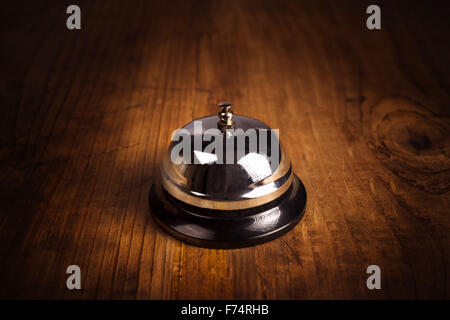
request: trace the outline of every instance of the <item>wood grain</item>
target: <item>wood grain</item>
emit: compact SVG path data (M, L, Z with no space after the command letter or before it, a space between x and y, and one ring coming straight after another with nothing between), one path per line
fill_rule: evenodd
M2 54L0 149L1 210L0 217L0 298L92 299L192 299L415 298L449 298L450 214L450 127L450 19L445 2L377 1L382 11L382 30L372 31L365 28L367 1L76 1L82 11L82 30L72 32L65 27L67 1L10 2L2 6ZM147 195L173 130L196 118L215 113L217 101L232 100L236 113L255 117L280 130L282 141L308 191L307 211L301 223L284 237L257 247L232 250L201 249L183 244L160 231L150 217ZM82 269L82 291L66 290L66 266L77 263ZM382 290L366 289L366 268L373 263L382 269Z

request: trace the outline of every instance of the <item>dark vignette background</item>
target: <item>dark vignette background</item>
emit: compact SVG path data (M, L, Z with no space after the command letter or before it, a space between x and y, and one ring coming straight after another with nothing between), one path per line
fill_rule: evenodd
M1 59L0 176L0 298L196 299L403 298L449 298L450 220L449 216L450 162L449 122L450 100L450 10L446 1L94 1L2 1ZM158 229L149 215L147 193L158 172L158 165L173 130L197 117L216 113L215 103L222 100L233 100L235 112L255 117L280 130L280 134L296 173L302 178L308 191L308 205L304 219L292 232L277 240L257 247L235 250L211 250L191 247L174 240ZM78 264L82 271L82 291L69 291L65 287L67 265ZM382 31L366 30L366 7L377 3L382 9ZM368 291L365 285L367 265L378 264L382 271L382 290ZM66 28L66 7L78 3L82 12L82 30L73 32Z

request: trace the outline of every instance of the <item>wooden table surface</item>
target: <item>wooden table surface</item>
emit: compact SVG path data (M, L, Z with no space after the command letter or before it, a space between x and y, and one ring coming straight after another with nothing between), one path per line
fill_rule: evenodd
M0 149L1 210L0 219L0 297L44 299L182 299L425 298L449 298L450 212L450 16L445 1L376 1L381 8L382 30L366 29L366 8L374 1L221 1L76 1L81 8L81 30L66 29L66 7L73 2L14 1L2 6L2 54ZM181 243L161 231L151 218L147 197L173 130L198 117L217 113L216 102L231 99L236 113L254 117L278 129L297 175L303 180L309 194L306 215L295 229L281 238L260 246L231 250L202 249ZM66 289L66 267L73 264L81 267L82 291ZM366 267L375 264L381 267L381 290L366 289Z

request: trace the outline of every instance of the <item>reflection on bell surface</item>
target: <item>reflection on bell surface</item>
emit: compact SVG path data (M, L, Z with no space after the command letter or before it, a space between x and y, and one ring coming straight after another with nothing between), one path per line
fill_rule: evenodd
M166 155L162 162L159 180L152 187L149 194L149 200L151 211L156 221L166 232L188 243L199 246L221 248L232 248L248 246L268 241L283 235L295 226L303 216L306 204L306 191L301 181L293 172L290 161L280 143L277 131L253 118L232 114L231 103L223 102L219 104L219 116L210 116L195 120L183 127L173 136Z

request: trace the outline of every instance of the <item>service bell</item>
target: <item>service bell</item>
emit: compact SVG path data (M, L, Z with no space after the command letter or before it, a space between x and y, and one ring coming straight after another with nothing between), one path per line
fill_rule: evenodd
M162 162L159 180L152 185L149 194L150 208L156 222L167 232L175 237L193 245L216 248L232 248L248 246L268 241L283 235L295 226L304 214L306 203L306 191L302 182L293 172L289 158L282 147L276 130L253 118L232 114L231 103L223 102L219 104L218 116L209 116L192 121L174 134L166 155Z

